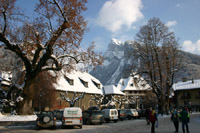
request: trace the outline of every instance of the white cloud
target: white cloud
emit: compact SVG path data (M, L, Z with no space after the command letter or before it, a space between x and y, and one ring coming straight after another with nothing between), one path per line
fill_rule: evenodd
M142 1L140 0L110 0L106 2L105 2L99 13L99 15L97 19L97 23L101 26L112 32L114 32L118 31L122 29L122 26L126 26L127 28L131 29L133 23L139 20L139 19L143 18L143 15L140 10L142 9Z
M168 21L166 24L167 27L171 27L176 25L178 23L175 21Z
M182 45L182 50L184 50L184 51L196 54L199 54L200 56L200 39L195 43L193 43L193 42L189 40L185 40Z

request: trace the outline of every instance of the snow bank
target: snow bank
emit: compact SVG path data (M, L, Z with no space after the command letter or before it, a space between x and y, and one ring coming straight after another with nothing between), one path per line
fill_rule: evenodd
M36 115L23 115L25 116L17 115L10 115L6 116L8 115L2 115L0 112L0 121L34 121L38 118L37 117Z

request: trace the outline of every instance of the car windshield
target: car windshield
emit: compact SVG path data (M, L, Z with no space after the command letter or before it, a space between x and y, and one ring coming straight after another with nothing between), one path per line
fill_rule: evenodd
M47 116L47 115L51 117L53 117L53 112L42 112L41 111L40 116Z
M120 110L120 113L124 113L125 111L124 110Z

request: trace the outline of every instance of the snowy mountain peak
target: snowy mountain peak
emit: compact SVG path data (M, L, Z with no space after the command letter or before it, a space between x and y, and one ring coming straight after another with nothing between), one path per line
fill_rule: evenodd
M111 44L122 45L123 45L123 42L114 38L111 39Z

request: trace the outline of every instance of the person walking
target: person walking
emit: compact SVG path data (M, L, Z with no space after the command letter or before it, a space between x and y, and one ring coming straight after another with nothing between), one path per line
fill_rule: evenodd
M177 133L179 130L179 115L177 110L175 109L174 109L171 116L171 121L173 121L175 129L175 133Z
M152 127L151 125L151 133L155 133L155 123L158 119L157 120L157 115L154 109L154 108L151 107L150 110L149 115L149 119L151 123Z
M145 113L145 114L147 125L150 125L149 116L149 112L150 112L149 108L146 108Z
M189 133L189 125L188 124L190 120L189 112L187 111L185 107L184 107L182 111L181 111L179 116L182 123L182 129L183 133L185 133L185 127L186 125L186 129L187 133Z

